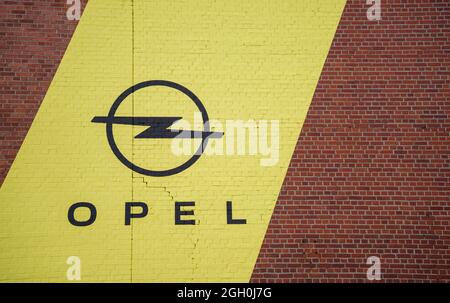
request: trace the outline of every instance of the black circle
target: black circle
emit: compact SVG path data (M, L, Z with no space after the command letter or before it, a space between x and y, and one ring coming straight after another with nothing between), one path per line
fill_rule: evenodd
M193 165L200 157L208 141L208 136L204 134L210 132L209 122L209 118L205 108L197 96L187 88L177 83L164 80L152 80L139 83L125 90L115 101L112 105L109 112L106 127L107 139L112 150L116 157L127 167L138 173L149 176L160 177L173 175L181 172ZM166 86L177 90L183 93L193 101L201 112L204 126L202 138L202 141L199 147L192 157L182 164L174 168L166 170L149 170L136 165L128 160L119 150L114 139L112 127L115 114L119 106L126 97L140 89L151 86Z

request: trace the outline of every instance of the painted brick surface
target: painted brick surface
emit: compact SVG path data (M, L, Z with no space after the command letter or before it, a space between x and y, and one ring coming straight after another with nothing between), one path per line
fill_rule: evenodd
M348 1L301 133L252 277L253 282L366 282L366 261L369 256L381 257L382 282L450 282L450 136L449 68L450 64L450 1L382 1L382 21L367 22L365 1Z

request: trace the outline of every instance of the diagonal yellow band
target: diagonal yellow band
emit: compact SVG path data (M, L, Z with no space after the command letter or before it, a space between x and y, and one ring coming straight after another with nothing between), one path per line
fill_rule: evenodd
M345 0L265 1L165 1L124 0L120 1L90 1L22 147L0 191L0 281L67 281L68 257L76 256L81 260L81 281L145 281L149 282L232 281L245 282L249 280L285 174L342 12ZM190 167L176 174L164 177L153 177L134 171L119 161L108 143L104 124L90 122L97 116L106 117L117 97L135 83L160 79L176 82L191 90L201 101L207 111L212 131L225 132L223 137L209 139L208 147L212 153L205 153ZM113 125L112 129L119 151L134 164L161 170L185 162L191 155L175 155L168 139L134 138L149 126L135 125ZM115 116L132 117L182 117L193 122L198 108L184 94L162 87L137 91L121 103ZM68 219L68 209L76 202L89 202L96 207L96 221L87 226L73 226ZM237 121L257 126L255 135L244 135L245 148L229 145L238 142L229 124ZM129 210L134 216L126 226L126 202L143 202L149 207L147 216L138 217L143 208L133 207ZM74 218L81 221L90 217L89 208L77 209ZM195 224L176 224L176 213L182 219ZM256 137L257 146L252 151L249 142ZM266 125L267 139L261 136ZM183 145L188 150L193 151L195 147ZM175 202L196 202L179 205Z

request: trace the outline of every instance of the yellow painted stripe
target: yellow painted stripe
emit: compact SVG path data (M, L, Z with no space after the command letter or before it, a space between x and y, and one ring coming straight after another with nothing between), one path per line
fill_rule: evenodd
M90 1L40 109L17 157L0 191L0 281L66 281L67 257L78 256L82 263L82 281L248 281L250 277L284 177L345 3L340 0L276 1L122 1ZM268 155L204 155L191 167L178 174L165 177L151 177L134 172L121 163L112 152L106 137L104 124L91 123L93 116L106 116L113 102L124 90L137 83L157 79L169 80L184 85L201 100L211 119L225 127L227 120L279 121L280 135L279 159L271 166L262 166L260 161ZM122 116L180 116L192 121L196 107L180 93L161 86L137 91L122 103L116 114ZM146 129L142 126L114 125L114 136L121 151L135 164L160 170L175 166L187 160L185 156L176 157L170 153L169 141L132 138ZM74 227L67 221L67 210L74 202L91 201L99 211L95 223L86 227ZM195 225L174 225L174 201L195 201ZM131 201L147 202L150 213L144 218L132 220L132 225L124 226L124 204ZM233 201L233 217L247 219L247 224L227 225L226 201ZM225 128L225 137L209 141L208 147L226 148L228 134Z

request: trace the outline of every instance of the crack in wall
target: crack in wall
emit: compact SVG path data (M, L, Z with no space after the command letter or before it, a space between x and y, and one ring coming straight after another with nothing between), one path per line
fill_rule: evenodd
M134 180L139 179L140 179L141 183L143 183L144 184L146 188L155 189L161 189L165 192L167 193L170 198L171 201L175 201L175 199L171 192L168 190L166 186L157 186L149 185L149 182L144 179L146 178L142 177L133 177L133 184L135 184Z

